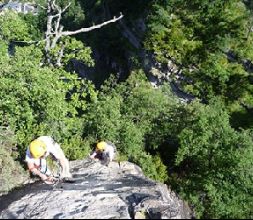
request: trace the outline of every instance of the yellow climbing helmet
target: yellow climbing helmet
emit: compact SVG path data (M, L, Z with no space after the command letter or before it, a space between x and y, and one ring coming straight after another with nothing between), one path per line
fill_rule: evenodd
M35 140L33 141L32 141L29 148L30 150L31 155L36 159L40 158L41 157L45 155L43 154L45 154L47 150L46 145L45 143L39 140Z
M97 149L101 151L105 150L107 143L103 141L102 141L98 143L97 144Z

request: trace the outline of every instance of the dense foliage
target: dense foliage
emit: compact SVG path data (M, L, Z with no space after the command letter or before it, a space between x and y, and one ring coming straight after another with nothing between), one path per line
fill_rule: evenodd
M157 1L153 6L153 10L149 17L149 29L145 43L147 49L153 51L160 62L165 63L171 60L180 66L183 72L184 79L181 83L187 91L203 99L209 99L214 96L221 94L232 112L244 111L241 105L252 106L252 91L253 87L250 79L251 73L247 72L245 64L246 60L252 60L253 51L252 44L252 14L241 0L234 0L224 1L220 0L212 1L192 1L176 0L174 1ZM244 124L236 123L243 127Z
M252 114L253 102L252 60L253 56L252 40L253 8L251 1L231 0L192 0L168 0L136 1L137 7L125 0L119 2L112 0L107 1L57 0L56 3L63 8L71 1L70 7L63 15L61 24L65 30L75 30L105 21L122 12L124 17L120 24L116 23L91 32L61 38L50 52L52 63L56 62L58 54L64 46L62 66L51 65L45 62L45 33L47 29L47 13L42 10L38 15L26 14L19 14L8 11L0 15L0 138L1 145L0 158L1 183L5 182L12 173L22 172L21 167L17 168L14 159L18 159L22 163L27 146L32 140L40 135L50 135L60 143L69 160L82 159L88 155L97 141L106 140L113 142L117 147L120 160L128 160L141 166L147 176L170 185L193 207L197 218L253 218L253 159L253 142L252 138L253 118ZM146 52L153 55L162 68L172 63L180 70L180 75L170 75L170 81L175 80L183 89L197 97L191 103L183 102L171 91L169 83L164 82L158 87L152 87L146 76L147 74ZM129 36L135 37L140 44L140 49L132 44ZM47 0L36 0L42 6L46 6ZM5 188L10 190L12 183L8 182ZM94 81L86 80L86 76ZM17 154L13 154L14 147Z
M180 187L184 188L185 196L190 199L195 204L198 211L199 217L204 213L204 216L210 218L247 218L252 210L252 181L253 175L251 171L253 166L253 161L250 159L253 155L253 142L251 136L248 132L244 131L239 132L234 130L229 123L229 117L223 106L219 100L213 100L209 106L205 106L195 103L187 107L189 116L185 127L179 135L180 144L180 148L177 153L176 164L184 166L184 173L180 181Z
M7 41L2 41L0 62L1 64L0 82L1 90L0 114L1 116L0 121L2 125L10 127L15 131L20 147L20 152L24 157L24 152L29 141L42 134L53 135L57 140L65 143L69 156L76 155L75 149L82 145L82 136L81 131L82 125L78 117L80 111L86 109L86 97L89 93L93 93L94 88L91 84L79 79L76 75L72 75L61 69L53 69L49 67L41 67L40 64L43 54L40 48L33 45L23 47L15 46L15 56L8 56L8 40L17 39L24 39L25 32L22 31L22 36L17 32L10 32L7 28L2 30L2 36ZM26 26L22 19L18 18L16 14L11 15L16 17L15 21L24 23L20 27ZM7 16L2 20L3 25L9 17ZM83 154L79 152L80 156L87 153L84 149Z
M4 193L6 193L14 187L15 187L22 184L25 180L27 180L29 176L27 172L25 172L19 164L19 162L15 161L15 160L17 156L16 147L17 142L16 144L15 136L12 131L8 128L0 127L0 142L1 146L0 151L0 196ZM13 178L14 175L17 178Z

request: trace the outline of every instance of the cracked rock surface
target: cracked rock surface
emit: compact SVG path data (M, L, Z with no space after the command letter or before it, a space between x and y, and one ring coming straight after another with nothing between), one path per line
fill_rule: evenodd
M136 219L140 218L153 219L188 219L192 217L191 212L187 205L172 191L165 185L151 180L144 176L141 169L137 166L129 162L123 162L119 163L113 162L107 167L95 161L91 161L87 160L71 162L71 168L73 176L77 182L73 183L60 183L54 186L44 184L40 182L27 185L4 196L0 197L0 219L22 219L26 218L33 219L111 219Z

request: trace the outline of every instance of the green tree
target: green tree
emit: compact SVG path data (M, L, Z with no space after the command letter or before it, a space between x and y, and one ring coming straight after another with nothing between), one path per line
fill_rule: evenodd
M147 37L145 41L145 48L154 53L158 61L166 64L171 60L181 68L183 72L183 78L180 82L183 86L185 90L203 99L208 100L215 95L222 95L227 101L229 105L233 103L241 103L252 106L252 85L249 80L249 73L244 69L243 60L252 58L252 53L253 49L251 44L252 34L249 30L251 26L249 20L249 12L241 0L234 0L224 1L220 0L212 1L208 0L202 1L196 0L192 1L176 0L172 1L154 1L152 10L148 19L148 30Z
M51 135L61 144L68 158L73 159L82 158L87 155L90 149L89 145L83 145L82 130L82 122L80 119L82 113L86 108L86 103L96 96L94 86L89 82L80 79L76 76L66 72L62 69L54 69L46 66L42 67L43 53L43 48L34 42L41 42L43 36L39 27L41 17L33 17L29 14L23 15L8 11L0 16L0 92L1 96L0 105L0 127L9 127L13 132L13 136L15 136L18 150L18 157L19 161L23 161L25 155L25 151L30 141L40 135ZM67 49L69 53L64 60L70 59L77 56L82 59L92 63L90 56L91 51L80 42L73 39L65 39L68 45ZM7 172L8 175L15 171L10 160L11 156L6 149L2 149L0 158L3 167L5 168L7 163L10 163L10 168ZM11 45L15 45L14 51L10 51ZM75 56L68 55L74 51ZM80 53L82 49L85 54ZM75 50L79 47L79 51Z
M85 119L84 136L93 137L93 141L104 140L109 140L115 143L122 157L125 158L141 166L146 174L150 177L164 182L167 178L167 171L165 166L159 155L159 151L157 146L150 145L147 141L151 131L156 135L159 131L153 130L161 115L165 115L169 118L172 114L173 110L173 106L176 102L168 89L169 88L158 89L156 90L150 85L142 71L137 71L132 73L127 81L118 84L113 81L105 84L98 95L97 101L88 107Z
M239 132L230 127L229 116L225 110L223 104L218 100L212 100L211 106L205 106L196 102L187 107L191 117L187 118L188 124L179 135L180 145L177 155L176 164L181 166L181 171L178 184L182 195L193 203L198 217L213 218L249 218L252 214L253 201L252 188L253 184L252 173L252 159L253 154L252 145L253 143L251 134L246 131Z
M5 13L5 14L0 16L0 35L1 39L7 41L5 42L18 41L28 41L31 39L28 33L29 32L29 28L22 18L17 14L17 13L9 11L11 12Z
M81 157L88 152L82 147L82 124L79 119L81 112L85 110L87 105L86 102L90 97L95 96L93 85L83 80L78 79L76 75L72 75L61 69L53 69L46 67L40 67L40 62L43 55L40 49L33 46L16 47L16 52L14 57L7 57L7 49L5 52L5 60L1 56L0 63L1 67L0 76L0 92L1 96L0 107L0 125L10 126L15 133L19 146L20 157L24 157L24 152L29 142L36 137L40 135L52 135L55 139L64 144L63 147L70 159L75 159L76 156ZM83 149L79 154L72 151L79 148Z

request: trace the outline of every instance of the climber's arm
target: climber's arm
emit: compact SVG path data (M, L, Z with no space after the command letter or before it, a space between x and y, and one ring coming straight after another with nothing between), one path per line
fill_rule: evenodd
M50 154L52 154L56 160L58 160L62 169L61 172L61 178L68 178L72 177L71 172L70 174L70 169L69 162L64 153L59 144L55 143L54 144L50 149Z
M38 176L44 181L46 181L48 178L48 176L40 172L40 170L38 170L34 164L35 163L28 162L27 165L30 172L34 175Z

